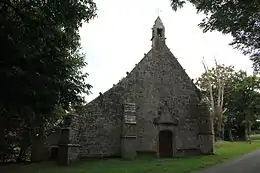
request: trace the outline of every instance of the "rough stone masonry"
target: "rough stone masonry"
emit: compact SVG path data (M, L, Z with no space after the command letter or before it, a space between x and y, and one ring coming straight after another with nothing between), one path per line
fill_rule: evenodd
M155 22L152 32L152 48L127 76L109 90L92 101L78 115L67 117L65 128L61 129L61 139L59 152L61 160L59 158L61 164L68 164L73 160L86 157L112 157L116 156L131 159L142 153L149 153L158 157L176 157L186 155L211 154L214 152L213 141L212 121L209 110L208 101L200 97L200 93L187 74L165 43L165 28L159 16Z

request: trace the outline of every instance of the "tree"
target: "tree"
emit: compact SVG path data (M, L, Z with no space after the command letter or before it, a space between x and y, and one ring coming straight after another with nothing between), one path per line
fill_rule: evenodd
M204 88L205 89L208 91L209 95L210 99L211 111L212 125L212 129L214 129L214 120L213 122L215 115L215 106L212 87L212 82L210 73L206 64L204 60L204 58L202 62L202 63L205 70L204 76L206 81L205 80L204 87L205 87L205 82L206 84L206 88ZM200 87L202 88L202 84ZM199 81L198 79L197 83ZM206 89L208 87L208 90Z
M228 103L226 105L227 109L227 113L231 115L235 115L237 116L231 118L234 120L232 121L236 123L230 126L235 128L238 129L244 129L244 133L243 131L238 132L239 139L240 138L244 138L249 141L250 141L251 128L260 113L260 94L258 90L260 89L260 79L259 77L255 75L249 76L245 72L241 71L235 73L232 77L232 87L230 95L226 102ZM235 124L236 124L237 127L235 127Z
M93 0L55 1L38 0L30 1L8 0L2 0L0 3L0 21L1 25L0 30L1 49L0 72L1 83L0 90L0 120L1 124L0 135L1 145L6 146L11 153L15 148L19 147L19 152L17 160L20 160L31 143L34 136L43 134L47 127L58 119L57 108L64 110L70 110L74 105L84 102L83 93L88 94L91 87L86 81L87 73L82 73L82 68L86 66L85 59L85 55L80 52L80 37L78 31L83 21L88 21L96 16L96 5Z
M197 79L196 84L203 94L212 99L211 109L214 110L211 112L215 113L214 130L217 138L220 138L230 140L234 139L241 140L246 140L250 141L249 137L251 132L251 128L253 124L256 125L256 120L260 113L260 95L259 91L260 87L260 80L259 76L255 75L250 76L245 73L247 72L239 71L236 72L232 66L226 66L216 63L216 67L210 68L209 70L204 61L205 72Z
M216 58L215 60L215 65L217 66L209 70L203 59L203 64L205 71L197 80L196 83L197 85L204 94L210 98L211 102L211 111L215 120L214 126L216 138L223 138L223 132L224 134L223 125L223 114L225 111L225 109L223 109L224 105L224 94L226 98L225 91L227 92L229 87L228 87L230 83L230 78L232 74L234 71L233 66L226 66L222 64L222 65L217 63Z
M175 11L179 8L183 7L186 2L192 3L196 8L198 12L203 12L206 16L199 25L203 30L204 32L211 31L218 31L224 34L231 34L233 37L233 41L231 45L240 50L246 55L250 55L254 63L255 70L260 72L260 12L260 4L259 0L171 0L171 6Z

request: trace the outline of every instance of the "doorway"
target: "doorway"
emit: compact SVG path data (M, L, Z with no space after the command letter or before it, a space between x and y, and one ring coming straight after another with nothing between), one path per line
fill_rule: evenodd
M173 134L172 132L168 130L163 130L165 131L160 131L159 134L159 156L162 157L172 157L173 155L173 145L172 147L173 141Z
M56 147L51 147L51 154L49 159L52 160L57 160L58 158L58 149L60 148Z

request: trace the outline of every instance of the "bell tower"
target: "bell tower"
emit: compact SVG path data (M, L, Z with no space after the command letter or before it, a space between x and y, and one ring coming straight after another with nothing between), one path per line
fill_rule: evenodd
M164 45L165 43L165 28L159 16L158 15L157 19L156 19L152 29L152 37L151 42L152 40L152 46L153 48L157 48L161 45Z

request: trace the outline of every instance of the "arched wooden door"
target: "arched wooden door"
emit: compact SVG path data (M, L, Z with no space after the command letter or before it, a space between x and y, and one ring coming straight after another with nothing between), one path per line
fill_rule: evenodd
M159 136L159 156L162 157L172 157L173 155L173 133L171 131L167 130L163 131L160 131Z

